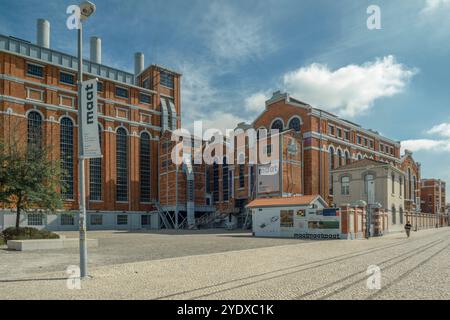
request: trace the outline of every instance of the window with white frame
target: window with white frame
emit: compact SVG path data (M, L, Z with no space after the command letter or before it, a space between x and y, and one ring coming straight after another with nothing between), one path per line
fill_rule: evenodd
M349 195L350 193L350 178L347 176L341 178L341 194L344 195Z
M60 219L62 227L63 226L73 226L75 221L74 220L74 215L70 214L61 214Z
M28 225L31 226L42 226L43 224L43 219L44 215L40 213L32 213L34 214L29 214L27 215L28 221Z
M103 215L99 214L92 214L90 217L90 224L93 225L102 225L103 223Z
M27 75L33 76L36 77L43 78L44 74L44 67L39 65L28 63L27 64Z
M128 223L128 215L117 215L117 225L127 225Z

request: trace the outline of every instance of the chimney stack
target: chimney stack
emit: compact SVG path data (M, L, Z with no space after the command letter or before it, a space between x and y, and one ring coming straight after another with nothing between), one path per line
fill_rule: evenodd
M96 64L101 64L102 49L101 44L101 38L93 36L93 37L90 38L90 58L91 62L98 63Z
M140 52L136 52L138 53L135 53L135 76L136 76L141 73L144 69L144 54Z
M50 48L50 24L48 20L42 19L38 19L37 22L37 45L46 48Z

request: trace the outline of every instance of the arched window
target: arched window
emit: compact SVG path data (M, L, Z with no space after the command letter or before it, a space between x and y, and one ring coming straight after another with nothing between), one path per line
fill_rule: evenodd
M292 129L296 131L296 132L300 132L301 130L301 122L299 118L295 117L290 120L288 125L289 129Z
M401 197L403 194L403 179L400 175L399 179L399 183L400 187L399 189L400 195Z
M38 148L42 146L42 140L43 134L42 124L43 120L42 117L39 113L35 111L31 111L28 115L28 126L27 124L28 130L28 136L27 134L28 147L36 147Z
M284 128L283 122L279 119L275 120L272 124L271 129L274 130L278 130L279 132L283 131L283 126Z
M395 194L395 175L396 174L392 173L391 177L391 181L392 187L391 185L392 194Z
M140 139L140 202L150 202L151 198L151 154L150 135L146 132L142 132Z
M333 176L332 171L335 167L334 162L335 164L335 152L333 147L330 147L329 150L329 194L332 195L333 195Z
M223 197L223 201L228 201L229 199L229 179L228 174L229 176L229 170L226 157L225 156L223 160L222 171L222 187Z
M394 205L392 207L392 224L396 224L397 219L396 218L396 209Z
M408 168L408 195L407 199L412 199L412 183L411 170L412 169Z
M62 190L61 195L63 199L74 199L74 132L74 128L72 120L66 117L61 119L60 126L60 155L61 175L61 179L64 185L64 189Z
M362 160L362 155L360 154L358 154L357 158L358 160Z
M345 164L351 164L351 159L348 151L345 151Z
M339 148L338 151L338 166L342 166L344 164L343 161L343 159L344 161L342 152Z
M94 158L89 160L89 180L90 186L89 190L90 190L89 196L90 200L95 201L102 201L102 158ZM100 125L98 125L98 129L99 139L100 148L102 149L102 129Z
M128 142L127 131L123 128L119 128L116 133L116 171L117 175L116 186L116 199L123 202L128 201Z
M374 176L371 174L366 174L364 178L365 184L365 193L368 194L369 187L369 183L374 180Z
M413 176L413 190L412 199L415 204L416 202L416 182L417 184L416 180L416 176Z

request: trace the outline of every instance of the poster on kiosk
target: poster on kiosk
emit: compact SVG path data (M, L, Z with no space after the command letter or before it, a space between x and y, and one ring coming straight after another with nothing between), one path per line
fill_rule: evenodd
M341 232L341 224L340 209L335 208L321 209L305 207L299 208L275 208L265 208L255 209L253 213L253 225L255 236L268 237L299 238L300 239L339 239Z

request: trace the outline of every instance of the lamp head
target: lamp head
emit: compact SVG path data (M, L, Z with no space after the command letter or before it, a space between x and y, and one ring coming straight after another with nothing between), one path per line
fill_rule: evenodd
M89 1L83 1L79 6L81 15L80 19L83 21L87 20L91 15L95 12L96 8L95 4Z

